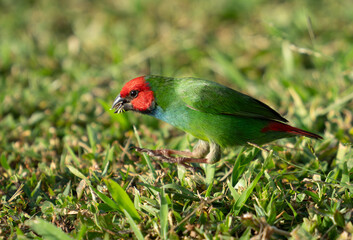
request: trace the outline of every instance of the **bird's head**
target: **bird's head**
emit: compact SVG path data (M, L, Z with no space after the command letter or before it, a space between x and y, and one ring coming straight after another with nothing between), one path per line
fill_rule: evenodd
M120 93L113 102L112 109L116 109L114 113L118 113L130 110L145 113L152 111L155 107L155 101L153 92L150 87L148 82L146 82L145 78L146 77L142 76L131 80L124 85Z

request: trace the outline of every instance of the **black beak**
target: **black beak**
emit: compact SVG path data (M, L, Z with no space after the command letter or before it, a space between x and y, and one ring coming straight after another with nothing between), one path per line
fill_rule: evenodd
M115 99L111 108L111 109L115 109L114 113L122 113L120 112L124 111L124 103L128 102L125 100L127 99L121 98L120 93Z

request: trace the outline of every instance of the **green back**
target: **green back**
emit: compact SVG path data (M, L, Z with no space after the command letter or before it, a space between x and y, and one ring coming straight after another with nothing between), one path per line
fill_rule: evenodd
M151 83L152 90L156 93L157 102L162 108L166 108L170 105L177 104L182 104L194 110L212 114L231 115L237 116L257 118L287 122L287 120L274 110L265 104L249 96L214 82L195 78L170 78L155 76L147 76L146 80Z

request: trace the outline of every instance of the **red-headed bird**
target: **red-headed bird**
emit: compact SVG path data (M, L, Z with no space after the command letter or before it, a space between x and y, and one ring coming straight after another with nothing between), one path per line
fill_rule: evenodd
M169 162L186 163L213 163L219 160L221 156L221 148L232 146L253 144L261 145L278 139L297 136L304 136L316 139L323 139L319 135L287 125L287 120L274 110L260 101L227 87L214 82L195 78L174 78L158 76L143 76L131 80L124 85L120 93L116 98L112 106L116 113L130 110L155 117L168 123L200 139L192 152L188 152L172 150L153 150L136 148L137 151L145 152L152 156ZM185 157L177 157L173 155L180 155Z

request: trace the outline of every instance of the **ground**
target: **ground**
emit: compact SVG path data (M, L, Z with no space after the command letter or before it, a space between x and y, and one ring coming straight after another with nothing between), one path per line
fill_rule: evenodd
M5 0L0 2L1 13L0 18L0 154L0 235L2 239L157 239L278 239L351 239L353 232L352 218L353 212L353 129L352 125L353 93L353 16L351 1L264 1L258 0L242 1L158 1L120 0L88 1L76 0L48 1L42 0L20 1ZM133 146L152 148L191 149L196 142L193 137L151 117L130 113L115 115L109 108L125 81L148 73L165 76L205 78L226 85L255 97L274 108L288 119L292 125L320 134L324 139L319 141L303 138L281 140L260 147L237 147L225 150L217 168L213 184L207 184L204 171L198 168L192 171L174 164L162 163L141 155L129 148Z

